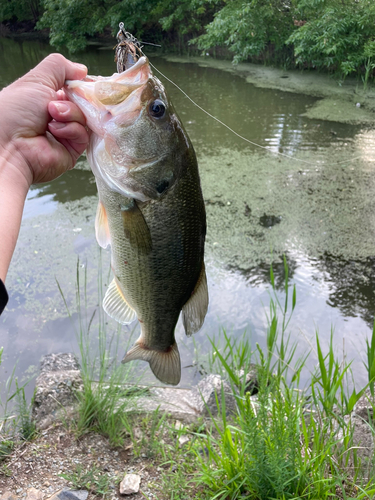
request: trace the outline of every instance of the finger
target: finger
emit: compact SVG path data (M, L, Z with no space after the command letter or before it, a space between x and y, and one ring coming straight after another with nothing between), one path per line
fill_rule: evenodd
M66 123L53 121L48 124L49 131L57 138L60 139L66 139L73 142L87 146L89 139L89 135L85 127L80 124L76 122L70 122Z
M69 100L66 94L63 89L61 89L57 91L56 95L57 99L61 101L62 100L66 101Z
M48 105L48 111L53 119L59 122L77 122L82 125L86 125L86 120L84 115L77 105L69 101L51 101Z
M89 135L86 128L76 122L66 123L56 122L52 121L48 125L50 133L62 144L63 144L70 154L75 162L87 147L89 139Z
M67 79L83 79L87 74L87 69L84 65L70 61L60 54L55 53L48 56L23 78L27 79L31 78L34 82L37 78L55 91L59 90Z

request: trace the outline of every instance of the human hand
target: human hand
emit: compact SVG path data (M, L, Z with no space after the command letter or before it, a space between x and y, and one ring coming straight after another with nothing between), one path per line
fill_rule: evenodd
M27 190L34 183L51 181L66 171L74 167L76 161L86 148L88 139L84 116L76 105L67 100L62 89L65 79L83 79L88 72L85 66L71 62L59 54L51 54L31 71L4 89L0 93L0 170L0 174L9 173L15 182L21 182Z

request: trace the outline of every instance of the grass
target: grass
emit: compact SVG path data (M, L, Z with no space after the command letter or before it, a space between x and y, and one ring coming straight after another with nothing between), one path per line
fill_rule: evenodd
M270 299L266 348L256 345L253 352L248 339L232 340L225 331L220 340L212 340L212 354L209 360L209 371L221 374L231 385L231 391L236 399L236 412L228 415L225 404L226 395L223 385L217 397L218 416L213 416L204 424L190 433L190 440L183 448L178 446L178 440L171 438L159 449L159 459L166 470L158 499L183 499L187 498L229 500L310 499L341 498L375 498L374 463L362 464L357 454L358 445L353 442L353 424L349 416L355 405L368 386L358 392L351 387L350 364L338 360L335 355L332 335L327 355L323 354L318 336L316 338L317 366L304 388L300 389L301 373L305 369L308 356L295 360L296 345L290 343L287 328L296 303L295 287L289 294L287 266L285 261L285 301L280 303L275 293ZM258 368L258 394L254 397L246 388L246 373L255 363ZM368 344L368 356L369 386L374 381L370 371L374 364L375 338L374 332Z
M111 444L115 446L122 446L130 427L127 414L130 408L135 409L135 397L142 394L146 391L126 385L129 379L131 367L117 363L118 344L122 328L118 326L116 331L110 335L107 330L106 319L100 305L89 318L87 308L87 281L86 266L84 266L83 283L81 279L81 267L78 260L76 275L76 300L79 323L77 334L79 348L80 352L81 372L83 380L83 392L77 392L78 404L76 427L78 435L91 431L98 432L109 438ZM99 305L102 301L102 273L100 265L98 276L98 289ZM72 317L63 293L58 283L60 292L63 298L69 316ZM93 338L97 340L97 347L93 350Z
M31 440L34 436L36 432L35 425L31 418L32 400L29 404L26 400L25 388L29 381L20 386L18 380L15 376L15 371L16 367L15 365L12 372L5 384L5 400L0 400L1 415L0 418L0 460L3 459L1 450L4 443L6 444L3 450L8 448L8 443L17 438L24 440ZM0 366L3 353L3 348L0 348Z
M106 474L105 474L99 469L95 467L91 469L85 469L81 466L78 463L73 471L66 473L59 474L59 476L67 480L71 485L73 489L85 489L96 496L107 496L114 488L113 480Z

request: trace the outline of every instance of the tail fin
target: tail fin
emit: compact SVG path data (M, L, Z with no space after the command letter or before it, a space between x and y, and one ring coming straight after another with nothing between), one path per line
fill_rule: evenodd
M140 359L149 362L151 370L160 381L167 384L176 385L180 382L181 376L181 369L180 356L176 342L171 346L167 352L165 352L148 349L142 345L142 343L138 340L132 349L127 353L121 363L126 363L130 361Z

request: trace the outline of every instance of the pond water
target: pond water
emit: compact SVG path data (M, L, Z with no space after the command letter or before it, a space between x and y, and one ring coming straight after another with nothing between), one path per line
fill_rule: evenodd
M203 328L191 339L185 338L180 321L176 331L183 366L181 386L189 386L201 378L195 363L211 349L209 339L225 327L228 334L238 338L246 332L255 347L256 341L264 347L270 286L270 266L273 262L278 297L282 300L284 273L282 259L285 254L289 267L289 284L297 286L297 303L289 329L292 341L298 341L297 356L305 354L313 347L316 330L326 351L332 330L336 352L354 360L352 367L358 387L367 381L362 362L365 358L365 338L370 337L375 309L375 178L373 174L375 157L375 134L370 126L352 125L307 118L304 113L316 103L317 98L256 87L241 76L187 62L181 63L170 62L158 57L151 57L153 64L181 87L201 106L244 136L275 153L290 155L295 159L273 154L245 142L198 109L169 82L164 82L197 151L206 206L208 228L206 254L210 299L209 311ZM78 351L75 329L79 320L75 309L77 261L82 280L87 272L87 309L89 317L98 306L98 267L102 267L105 285L109 282L109 253L98 251L94 233L94 222L97 199L94 179L83 157L76 169L51 183L32 187L28 196L19 240L7 280L10 297L9 305L0 319L0 343L4 348L3 364L0 369L1 381L10 375L16 362L15 374L24 381L35 372L42 355L53 352ZM43 42L0 39L0 88L6 85L24 73L53 50ZM107 75L115 71L112 51L92 48L74 58L89 66L89 73ZM125 327L121 335L120 356L124 354L130 333ZM73 317L68 316L57 282L61 288ZM150 371L146 370L145 382L158 384ZM108 319L108 330L115 331L116 324ZM312 370L316 359L313 352L308 365ZM27 388L30 395L33 389L32 381Z

